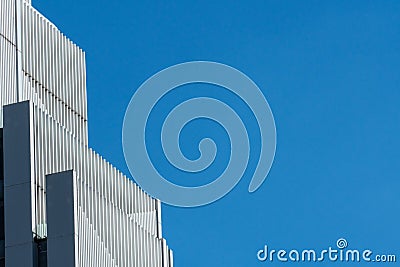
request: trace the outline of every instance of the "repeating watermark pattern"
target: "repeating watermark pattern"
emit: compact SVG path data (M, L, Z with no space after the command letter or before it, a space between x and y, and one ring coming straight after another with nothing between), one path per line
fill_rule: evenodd
M129 169L138 184L149 194L167 204L184 207L193 207L208 204L217 200L231 191L240 180L247 167L250 154L250 142L246 126L240 117L230 105L214 98L208 97L197 97L183 102L176 106L168 115L162 126L161 137L163 153L171 164L180 170L193 173L204 171L214 162L217 152L217 145L209 138L202 139L198 146L201 156L195 160L191 160L185 157L179 146L179 137L184 126L195 119L202 118L211 119L224 127L230 139L231 147L229 162L224 171L217 179L205 185L194 187L187 187L175 184L171 182L160 174L155 163L149 157L146 144L146 127L150 113L158 101L170 91L180 86L195 83L202 83L216 85L229 90L242 99L251 110L257 121L261 138L261 149L257 166L249 186L249 192L254 192L259 188L267 176L273 162L276 148L276 132L274 118L268 103L261 91L251 79L237 69L220 63L203 61L195 61L175 65L160 71L142 84L133 96L126 111L123 127L123 147L125 159Z
M340 238L336 243L336 248L329 247L328 249L319 250L311 249L298 250L294 249L290 250L282 249L278 250L274 249L270 249L266 244L263 249L259 250L257 254L257 259L262 262L324 262L328 261L333 262L354 262L377 263L395 263L397 259L395 254L376 254L370 249L361 250L355 249L348 249L348 243L346 239Z

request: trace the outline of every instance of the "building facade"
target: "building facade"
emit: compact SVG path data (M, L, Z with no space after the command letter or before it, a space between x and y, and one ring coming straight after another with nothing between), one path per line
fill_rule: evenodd
M161 205L159 201L150 197L134 183L88 146L85 55L83 51L59 31L57 27L32 7L29 0L0 0L0 158L0 267L65 267L102 267L147 266L168 267L173 266L173 255L162 236L161 219Z

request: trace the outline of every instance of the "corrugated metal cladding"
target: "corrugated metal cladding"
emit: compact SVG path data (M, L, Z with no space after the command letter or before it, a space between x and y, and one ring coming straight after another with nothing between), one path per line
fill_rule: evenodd
M0 33L3 38L7 39L10 43L15 44L16 42L16 27L15 29L16 23L15 19L16 9L16 5L15 0L3 0L1 1L0 2Z
M86 84L86 71L85 54L82 50L59 31L56 26L48 20L30 5L28 1L18 0L0 0L0 7L0 32L2 41L1 58L10 58L16 64L10 65L2 59L1 72L5 73L8 68L14 68L17 73L12 78L19 80L19 85L13 80L3 79L2 94L17 95L11 100L1 98L1 105L27 100L32 100L67 128L83 142L87 144L87 117ZM20 66L17 66L17 51L20 51ZM7 45L2 43L9 43L7 49L2 49ZM17 13L20 21L16 23Z
M17 69L16 48L16 41L15 34L16 36L15 19L15 1L5 0L1 0L0 3L0 89L1 87L0 96L0 104L4 105L17 102L17 77L16 73ZM3 125L2 109L0 109L0 126Z
M79 258L80 266L170 266L169 250L160 234L158 220L159 205L158 200L152 198L99 155L82 143L75 139L69 131L36 106L33 109L34 140L34 165L36 190L35 201L36 210L35 217L36 233L40 236L46 236L46 220L45 175L75 169L78 179L78 208ZM163 260L166 256L169 260L163 265ZM101 265L105 260L108 265Z
M85 53L66 37L48 20L30 5L30 1L20 0L0 0L0 126L3 127L3 106L27 100L31 102L31 115L26 116L30 121L31 144L29 149L33 165L31 169L32 189L32 230L35 237L47 238L46 193L46 175L72 170L76 171L77 187L77 216L76 221L78 238L77 261L76 266L83 267L117 267L144 266L169 267L173 265L172 252L162 237L161 222L161 206L159 201L152 198L98 154L87 146L87 114ZM13 251L19 246L12 246Z

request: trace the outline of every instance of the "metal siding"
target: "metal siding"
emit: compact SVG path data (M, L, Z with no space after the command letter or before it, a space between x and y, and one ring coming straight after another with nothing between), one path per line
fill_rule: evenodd
M6 39L11 43L15 45L16 43L16 32L15 27L16 17L15 19L16 11L15 0L1 0L0 3L0 36Z
M67 171L46 176L47 186L47 204L46 208L48 213L47 220L49 223L47 239L47 250L48 266L66 267L77 266L78 260L78 248L77 199L77 191L76 176L73 171ZM63 216L60 216L60 211L63 211Z
M28 123L29 127L23 130L7 126L4 133L7 137L7 129L19 132L13 137L8 136L9 148L5 158L15 163L22 158L13 159L11 146L20 145L29 151L26 163L29 168L29 176L11 175L6 177L14 177L13 183L18 182L18 177L26 180L18 187L11 188L10 180L6 181L5 193L9 211L19 203L23 211L19 222L13 225L17 218L11 214L6 217L6 227L17 227L20 223L25 224L15 236L8 234L8 249L6 253L9 257L7 267L19 266L13 244L24 241L32 243L32 232L41 237L47 237L46 188L46 175L74 169L77 175L76 224L78 236L77 251L77 266L130 266L173 266L168 262L166 255L171 258L161 234L160 203L148 195L113 166L87 146L87 109L85 53L60 32L57 27L45 18L26 1L18 0L0 0L0 54L2 59L0 63L0 106L7 105L29 99L32 103L19 103L6 108L10 110L16 109L16 114L8 113L5 118L10 126L18 115L20 123ZM23 133L28 133L29 144L22 143L14 138ZM25 202L18 202L11 197L24 195ZM4 109L0 108L1 127ZM27 113L27 106L33 109ZM23 170L14 167L15 172ZM25 194L30 194L32 198L27 198ZM6 165L9 172L11 164ZM25 262L22 266L31 266ZM9 194L15 191L19 194Z
M0 105L6 105L11 103L15 103L17 101L16 88L17 90L16 67L16 53L15 46L10 43L4 38L0 35L0 54L1 58L0 65ZM0 126L3 127L3 111L4 110L0 109Z
M79 138L82 142L87 143L87 111L86 100L83 96L86 89L86 82L83 78L78 79L77 77L83 77L85 69L84 52L73 43L58 30L56 26L49 21L30 5L24 1L22 8L21 30L22 40L22 71L21 76L28 76L31 80L31 88L22 91L21 100L31 99L37 104L41 106L58 121L66 127ZM72 98L71 95L77 95L77 99ZM33 97L33 95L38 95L38 97ZM80 73L76 72L80 69Z
M79 226L87 223L91 226L85 230L80 229L82 235L86 235L86 231L91 232L84 244L91 244L90 248L79 250L84 252L86 257L88 252L94 258L90 260L97 263L105 252L102 250L107 249L107 253L112 256L112 262L118 266L128 266L130 260L125 253L133 255L132 263L135 258L141 258L142 262L135 266L151 266L160 260L155 252L157 247L162 247L162 240L158 238L157 201L146 194L130 180L92 150L75 138L68 130L63 127L49 115L45 113L35 105L34 110L35 140L50 140L48 141L35 142L36 155L45 155L36 159L39 161L44 160L44 164L35 164L36 168L42 168L46 165L52 166L46 172L54 173L71 169L76 170L79 183L78 189L79 193L78 206L81 213L80 218L86 220L79 222ZM40 176L35 178L39 187L43 188L44 181L42 176L46 174L43 170L35 170ZM45 201L43 197L38 195L36 201L36 206L43 206ZM38 220L35 225L41 225L47 223L42 216L37 216ZM94 246L97 242L97 238L104 244L104 248ZM50 142L51 151L47 150L45 144ZM128 202L135 204L135 198L139 205L127 205ZM45 190L39 190L39 194L45 194ZM130 190L124 190L124 186L130 187ZM136 233L136 235L127 236L128 233ZM101 209L103 215L99 215ZM126 244L131 242L131 246Z

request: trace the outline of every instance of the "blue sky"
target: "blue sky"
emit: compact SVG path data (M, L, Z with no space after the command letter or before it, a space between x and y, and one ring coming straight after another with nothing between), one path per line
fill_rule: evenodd
M267 179L257 192L249 195L247 188L251 179L251 173L246 174L235 189L221 200L201 208L184 209L163 205L163 223L165 236L174 252L176 266L285 266L279 263L259 262L255 254L266 244L274 248L321 249L335 245L337 239L343 237L347 239L351 248L370 249L383 254L393 253L400 257L399 235L400 183L400 1L233 1L151 1L55 0L51 1L33 0L33 5L54 22L65 34L86 51L88 75L89 131L90 145L121 170L128 173L122 150L121 132L125 110L133 93L147 78L168 66L192 60L210 60L230 65L247 74L262 90L272 109L276 122L278 141L275 161ZM182 138L183 150L190 157L196 157L196 149L185 145L192 133L203 132L221 141L221 158L213 171L217 174L226 162L223 157L227 152L225 133L211 122L204 121L192 126ZM210 89L204 85L190 88L195 93L197 89L206 92ZM347 264L337 263L338 266L366 266L371 264ZM324 264L294 263L300 266L323 266ZM211 174L195 182L207 183ZM185 178L174 176L174 181ZM253 130L250 122L249 131Z

